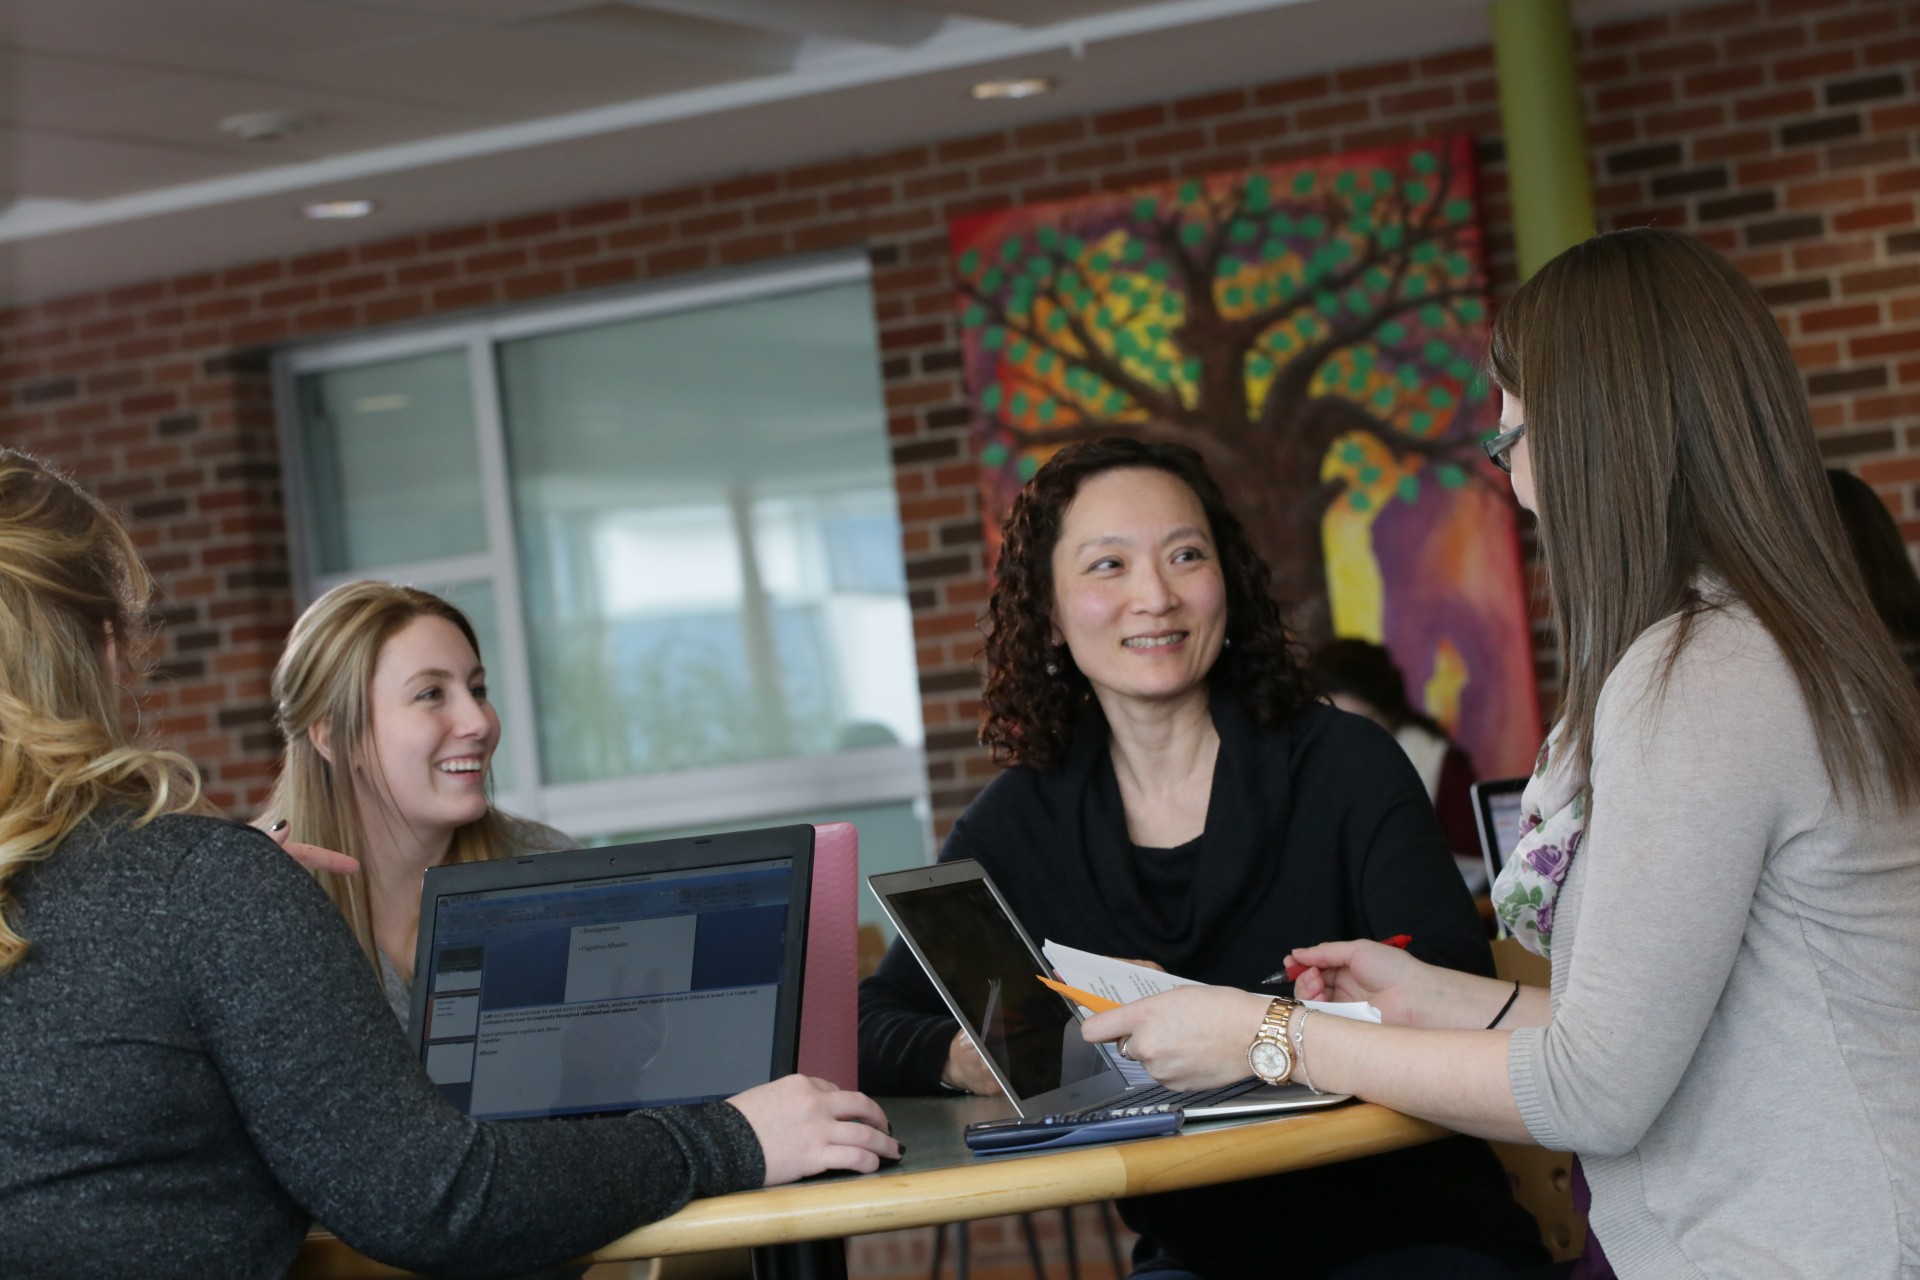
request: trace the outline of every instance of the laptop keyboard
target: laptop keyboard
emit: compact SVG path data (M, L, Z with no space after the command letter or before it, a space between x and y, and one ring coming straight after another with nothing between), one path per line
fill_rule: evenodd
M1065 1113L1058 1118L1064 1121L1080 1121L1199 1108L1234 1097L1258 1087L1255 1081L1242 1081L1210 1090L1182 1092L1156 1085L1134 1090L1099 1107L1075 1113Z

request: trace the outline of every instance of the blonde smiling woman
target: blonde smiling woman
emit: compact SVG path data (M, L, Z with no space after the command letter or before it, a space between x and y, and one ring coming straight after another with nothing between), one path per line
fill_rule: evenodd
M119 694L145 623L150 582L124 526L106 508L32 458L0 449L0 898L0 1254L8 1280L34 1280L131 1269L146 1277L284 1274L316 1217L361 1251L404 1268L448 1275L522 1272L584 1253L697 1197L785 1181L828 1169L872 1169L899 1150L867 1097L794 1075L720 1102L562 1124L487 1125L457 1114L424 1076L366 974L368 964L339 913L307 876L257 831L198 813L199 780L185 758L133 742L119 721Z

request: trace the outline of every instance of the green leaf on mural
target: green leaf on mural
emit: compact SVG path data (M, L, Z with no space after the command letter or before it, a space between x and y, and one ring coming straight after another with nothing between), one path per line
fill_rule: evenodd
M1417 475L1410 474L1401 476L1396 485L1396 495L1403 502L1409 504L1415 503L1418 499L1420 488L1419 480Z
M1438 480L1444 488L1456 490L1461 488L1465 485L1467 477L1466 472L1458 465L1451 463L1443 463L1437 468Z
M1004 444L997 442L987 444L982 450L981 457L983 463L987 466L993 468L1003 467L1009 456L1009 451Z
M1352 509L1361 512L1367 512L1373 508L1373 501L1369 495L1360 491L1351 491L1348 496L1348 502Z
M1439 164L1437 155L1430 151L1420 151L1413 154L1410 160L1410 164L1414 171L1423 174L1432 174L1438 170Z
M977 303L968 307L963 314L962 319L963 328L971 329L979 327L984 323L987 317L987 312L985 308Z
M1292 189L1295 195L1302 196L1309 194L1313 190L1315 183L1315 175L1309 171L1303 171L1295 175L1292 184Z
M1376 484L1381 479L1383 472L1379 466L1370 464L1361 468L1359 472L1359 478L1362 484L1370 486Z
M997 411L1003 400L1003 388L998 384L991 384L980 393L981 406L988 411Z
M1156 215L1158 208L1157 200L1153 197L1147 196L1136 199L1133 206L1133 215L1136 220L1143 221L1151 221Z
M1023 455L1020 459L1018 465L1018 473L1023 482L1030 481L1036 473L1040 464L1040 460L1032 455Z

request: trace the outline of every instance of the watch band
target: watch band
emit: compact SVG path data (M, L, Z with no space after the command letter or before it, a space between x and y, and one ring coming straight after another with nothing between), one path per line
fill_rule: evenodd
M1268 1085L1288 1084L1295 1067L1295 1059L1288 1033L1289 1024L1298 1003L1288 997L1274 997L1248 1050L1248 1061L1253 1074Z

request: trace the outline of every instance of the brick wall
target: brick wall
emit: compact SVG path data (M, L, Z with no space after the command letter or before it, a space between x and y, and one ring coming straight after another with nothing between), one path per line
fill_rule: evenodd
M247 811L263 797L274 762L265 680L292 612L265 353L279 344L830 248L861 246L871 256L938 825L943 829L992 771L974 744L977 619L986 591L943 227L958 214L1424 136L1468 132L1479 138L1492 273L1499 291L1512 284L1511 238L1491 54L1473 47L910 147L135 285L0 313L0 438L59 458L131 513L166 590L165 675L147 715L206 767L219 805ZM1915 74L1920 64L1920 5L1885 0L1745 0L1586 31L1580 61L1602 224L1654 223L1691 230L1726 251L1765 288L1805 370L1825 448L1880 488L1911 540L1920 540L1920 172Z

